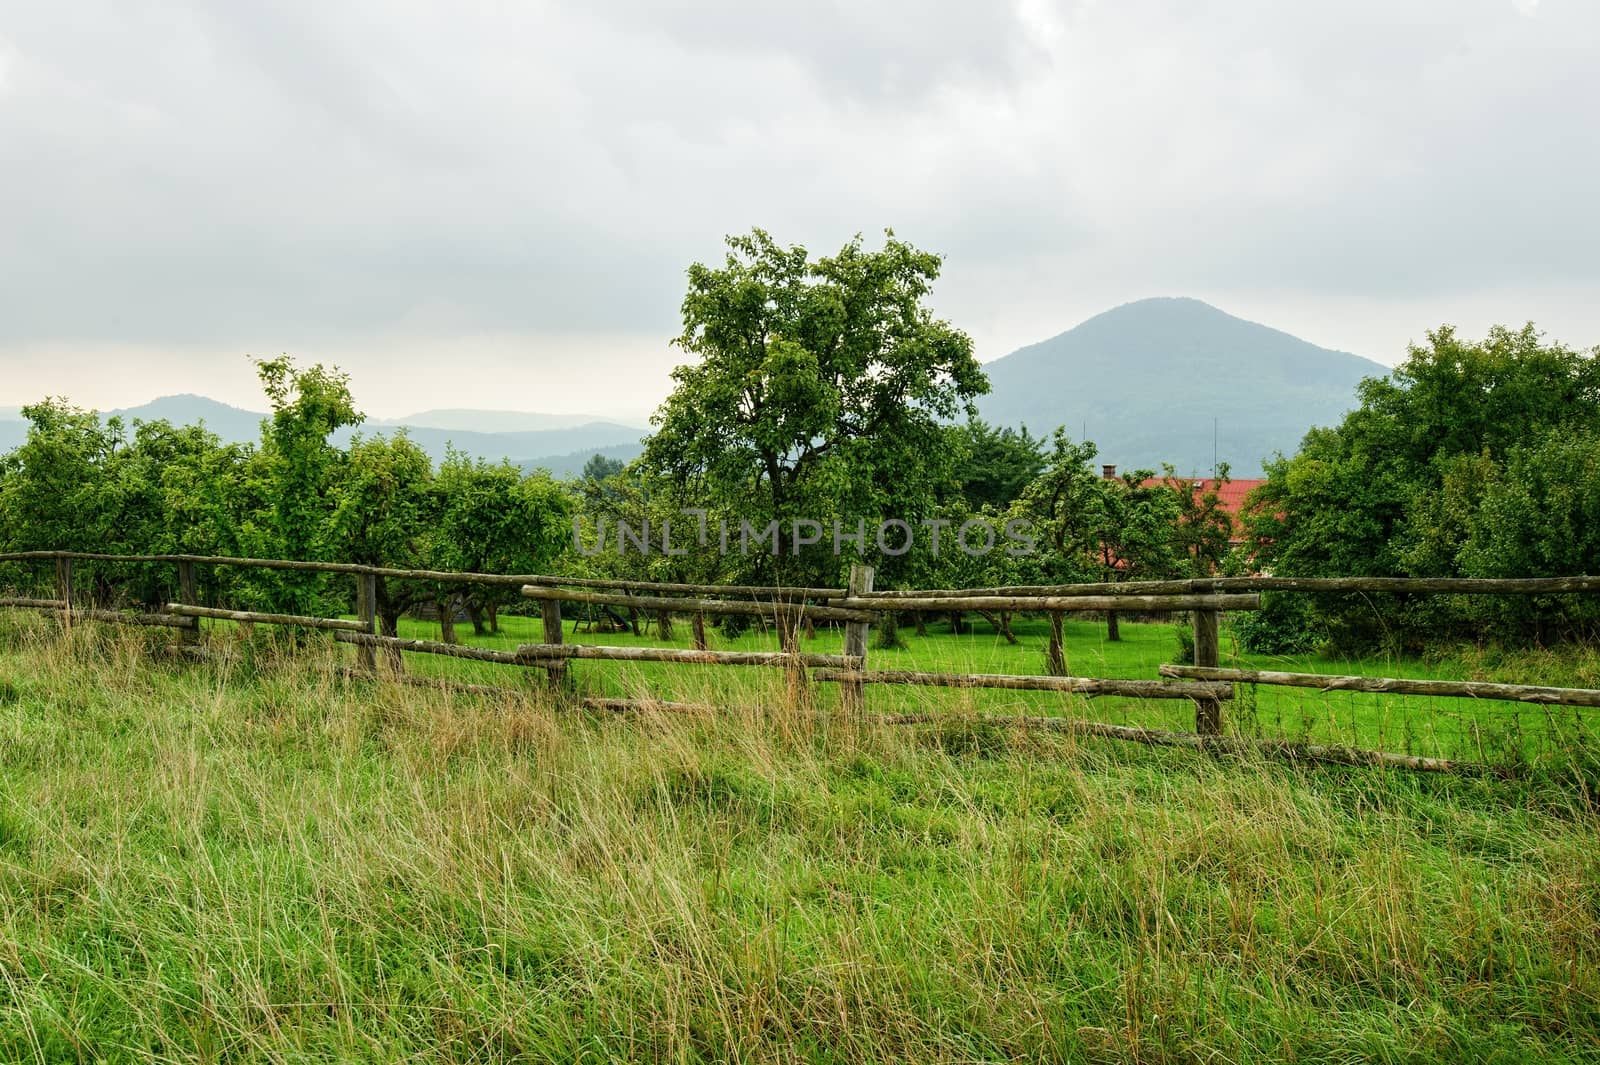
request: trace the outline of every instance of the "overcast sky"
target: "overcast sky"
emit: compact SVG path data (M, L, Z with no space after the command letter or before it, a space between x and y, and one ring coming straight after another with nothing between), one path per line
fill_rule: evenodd
M1319 343L1390 363L1440 321L1480 334L1489 323L1535 321L1554 337L1585 348L1600 342L1600 4L1592 0L1226 0L1030 0L1013 6L946 0L656 3L292 2L0 1L0 407L58 393L103 409L185 391L261 408L247 354L291 353L351 370L359 402L377 417L444 405L639 415L666 392L686 265L720 257L722 235L758 225L818 253L885 228L948 259L932 302L992 359L1122 302L1152 295L1192 295Z

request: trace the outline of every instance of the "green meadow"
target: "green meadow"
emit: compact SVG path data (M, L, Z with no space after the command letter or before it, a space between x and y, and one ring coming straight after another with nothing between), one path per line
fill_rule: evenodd
M1226 730L1245 736L1341 745L1497 764L1517 764L1563 754L1590 734L1592 711L1496 701L1371 694L1241 685L1223 711ZM1466 647L1430 660L1383 657L1266 656L1244 652L1225 626L1222 635L1222 665L1326 674L1504 681L1600 688L1600 654L1585 651L1500 653ZM1119 724L1186 730L1194 729L1193 704L1185 700L1088 699L1052 693L874 685L868 687L868 710L895 713L942 711L969 714L1065 715ZM868 669L1045 675L1048 622L1024 617L1013 622L1014 645L987 623L967 614L969 629L955 634L946 618L930 623L923 637L907 626L899 631L904 645L890 650L869 645ZM568 666L584 694L724 703L749 699L772 684L764 669L581 661ZM1102 621L1066 621L1064 631L1068 673L1077 676L1157 680L1159 665L1179 660L1176 625L1122 623L1119 642L1108 641ZM496 685L527 686L543 672L408 653L404 658L408 673ZM564 626L565 641L633 646L693 646L689 622L679 617L665 642L649 624L637 638L629 632L595 632L569 620ZM499 634L473 635L469 624L456 627L461 643L507 650L544 640L537 618L502 614ZM748 631L730 640L710 626L709 645L719 650L778 650L775 633ZM821 653L842 652L842 631L820 627L802 650ZM438 625L406 618L401 621L401 637L438 640ZM819 685L815 696L823 706L838 699L831 685Z
M343 675L350 648L212 629L203 661L172 656L169 634L54 625L15 615L0 617L0 1062L993 1061L1132 1062L1589 1061L1600 1052L1600 822L1583 774L1538 767L1509 779L1263 761L975 725L964 711L1081 714L1145 724L1183 724L1187 707L1008 693L869 687L869 709L949 708L948 724L904 728L795 706L773 670L574 663L582 689L716 701L713 715L583 713L545 695L538 672L412 655L407 668L522 689L487 696ZM1425 703L1262 690L1227 706L1230 727L1397 743L1409 736L1447 746L1472 730ZM1040 672L1044 632L1022 624L1014 647L981 626L962 636L938 626L900 651L871 650L873 666ZM1177 649L1170 627L1128 624L1118 645L1086 623L1067 630L1072 673L1150 677ZM1587 660L1490 659L1478 652L1435 663L1299 663L1320 669L1586 676ZM538 640L536 623L507 617L501 645ZM715 646L760 646L753 633ZM1509 708L1475 707L1485 722Z

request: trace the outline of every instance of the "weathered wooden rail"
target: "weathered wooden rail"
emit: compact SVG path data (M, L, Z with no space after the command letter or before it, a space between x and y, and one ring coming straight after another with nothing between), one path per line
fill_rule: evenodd
M0 554L0 562L46 562L54 565L54 596L0 596L0 608L36 610L58 616L69 627L77 620L171 627L186 644L199 640L201 619L328 631L334 640L355 647L359 673L374 672L381 651L404 683L445 683L402 674L402 654L427 654L543 671L547 686L582 705L615 711L632 705L702 712L698 705L576 696L570 665L577 661L783 668L795 686L813 682L839 685L842 707L861 713L870 684L1044 692L1083 697L1190 700L1195 708L1194 732L1173 732L1054 717L982 718L1007 727L1039 728L1218 751L1253 750L1311 760L1435 770L1463 768L1445 759L1223 735L1222 708L1242 682L1332 691L1404 694L1600 708L1600 691L1470 681L1348 676L1221 668L1218 622L1223 612L1259 609L1261 591L1422 595L1555 595L1600 593L1600 577L1486 579L1244 577L956 589L874 591L871 567L853 566L847 588L666 583L536 574L494 574L404 569L345 563L179 554L120 555L111 553L32 551ZM867 668L869 627L887 613L987 611L1045 614L1053 621L1048 659L1054 675L926 672ZM544 641L507 650L381 635L375 629L378 578L513 589L539 604ZM1194 623L1195 664L1160 666L1160 679L1064 677L1061 618L1072 612L1191 613ZM731 651L570 643L564 638L562 603L694 616L741 615L770 621L784 640L780 651ZM355 619L234 609L200 603L196 570L202 566L314 572L355 578ZM179 597L159 611L109 609L104 605L81 605L74 594L73 563L174 564ZM817 622L843 624L843 654L802 653L796 636L802 625ZM879 718L890 725L949 720L948 715L902 714ZM500 690L468 683L463 690Z

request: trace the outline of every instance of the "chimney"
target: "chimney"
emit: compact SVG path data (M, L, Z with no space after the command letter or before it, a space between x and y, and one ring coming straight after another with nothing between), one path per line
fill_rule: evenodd
M1114 479L1117 475L1117 468L1115 464L1102 464L1102 477L1105 479Z

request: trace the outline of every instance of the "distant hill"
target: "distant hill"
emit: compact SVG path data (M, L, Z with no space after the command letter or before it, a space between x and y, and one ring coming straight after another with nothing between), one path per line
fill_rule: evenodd
M985 364L993 390L977 403L984 420L1003 425L1024 424L1037 435L1047 436L1060 425L1075 439L1093 439L1103 461L1126 469L1172 463L1181 475L1209 473L1213 454L1213 422L1216 418L1216 455L1239 477L1259 476L1262 462L1278 450L1293 455L1309 427L1335 424L1357 404L1355 386L1363 377L1387 375L1387 367L1352 354L1321 348L1284 332L1235 317L1194 298L1153 298L1130 303L1097 315L1069 331Z
M260 439L260 425L266 414L242 409L202 396L191 394L182 394L157 398L143 405L104 412L106 416L118 416L130 425L134 420L145 421L166 420L175 425L193 425L202 423L225 442L252 442Z
M576 424L560 424L575 416L506 412L432 411L411 417L455 422L454 426L433 426L404 421L368 421L355 430L341 430L333 439L344 445L356 433L390 435L402 429L437 462L444 457L448 446L486 460L508 459L525 468L548 468L559 477L577 473L596 450L611 457L633 458L641 450L639 441L647 432L634 426L577 417ZM105 416L119 416L127 423L164 419L176 425L203 424L227 443L259 442L261 423L268 415L238 408L196 394L161 397L143 405L104 412ZM24 443L28 426L17 411L0 411L0 453ZM480 415L484 426L541 425L548 427L507 431L468 428Z
M510 459L524 465L569 456L571 452L596 450L621 445L637 447L637 441L646 434L644 430L611 422L593 422L569 428L510 432L480 432L440 429L422 426L364 425L355 430L340 430L333 438L342 444L358 432L368 436L378 433L389 435L401 429L437 462L444 457L448 446L488 460Z
M518 463L527 473L539 468L545 469L558 479L571 479L579 476L590 459L597 454L628 463L642 454L643 446L637 443L579 450L563 455L553 455L522 461Z
M401 425L448 430L460 430L481 433L504 433L573 428L590 424L607 422L612 420L593 415L459 409L434 409L420 412L396 419L369 419L368 426L396 426Z

